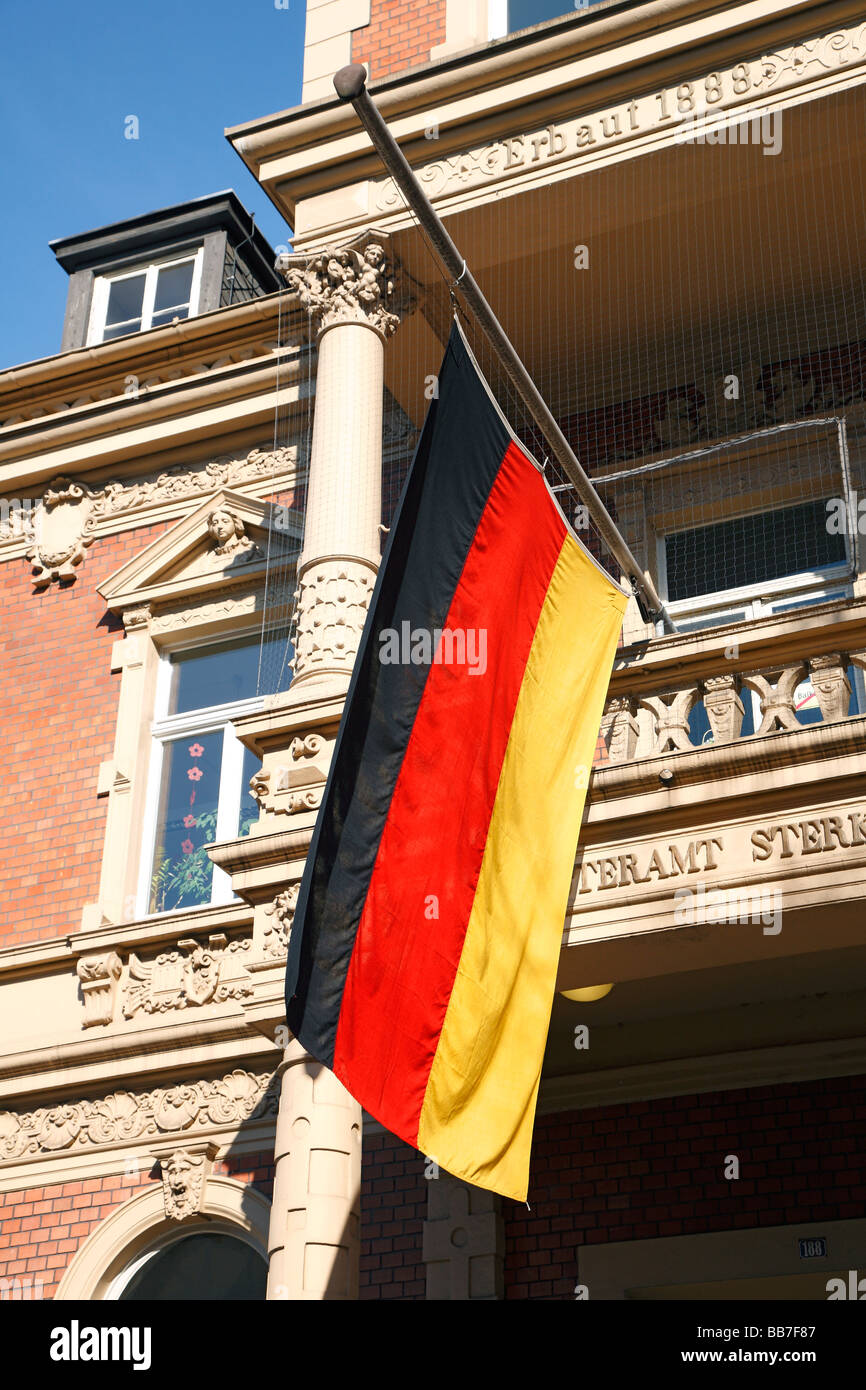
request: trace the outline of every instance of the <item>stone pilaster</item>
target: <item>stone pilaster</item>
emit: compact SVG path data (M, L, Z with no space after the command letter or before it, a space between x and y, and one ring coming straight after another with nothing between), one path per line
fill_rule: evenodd
M500 1299L504 1297L504 1226L501 1211L501 1198L496 1194L466 1183L441 1171L438 1176L429 1180L428 1212L423 1229L423 1257L427 1267L427 1299L459 1301Z

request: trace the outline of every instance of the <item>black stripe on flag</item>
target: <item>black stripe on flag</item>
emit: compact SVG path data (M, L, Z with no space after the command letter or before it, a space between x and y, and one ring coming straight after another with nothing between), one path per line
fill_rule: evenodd
M481 381L455 322L438 377L438 399L432 400L389 536L353 672L323 800L309 850L290 937L286 979L287 1022L290 1030L317 1059L331 1066L344 985L389 806L429 671L425 664L381 664L379 636L384 629L441 629L511 436Z

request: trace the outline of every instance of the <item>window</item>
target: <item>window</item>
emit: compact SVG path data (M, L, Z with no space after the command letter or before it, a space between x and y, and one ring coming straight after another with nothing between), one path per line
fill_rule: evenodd
M784 612L852 596L847 537L827 531L827 503L825 499L748 515L711 525L668 534L658 541L661 588L679 632L689 632ZM801 724L820 722L821 713L809 678L796 689L794 701L796 717ZM741 696L744 706L742 736L753 734L761 722L758 696L744 689ZM690 740L697 745L711 739L709 724L702 702L691 712ZM856 713L864 704L862 675L852 667L847 670L852 692L849 713Z
M667 534L659 540L658 552L660 589L679 630L688 631L751 618L848 595L851 566L846 535L828 532L826 498L798 505L748 515L715 524Z
M261 764L233 733L231 719L261 707L259 671L285 665L292 652L283 639L275 638L262 644L259 635L245 639L172 652L163 657L158 679L157 716L152 727L151 779L145 829L145 847L138 897L139 916L232 901L230 877L209 860L207 845L245 835L258 817L258 807L249 789L249 779Z
M175 1301L182 1300L233 1301L264 1301L266 1296L267 1266L261 1254L245 1240L235 1235L218 1231L196 1231L172 1236L168 1241L139 1257L114 1283L112 1295L120 1301Z
M488 38L502 37L556 18L563 18L584 12L599 0L553 0L488 0Z
M197 311L201 272L202 248L196 251L165 261L99 277L95 280L88 342L92 344L168 324L177 319L185 319Z

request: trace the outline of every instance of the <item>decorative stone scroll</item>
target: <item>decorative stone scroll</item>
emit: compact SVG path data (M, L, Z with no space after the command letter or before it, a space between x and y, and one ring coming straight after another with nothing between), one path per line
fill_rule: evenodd
M84 1100L22 1112L0 1111L0 1164L60 1151L91 1150L158 1135L193 1134L210 1129L231 1128L251 1119L263 1119L277 1114L279 1089L273 1071L253 1072L237 1069L221 1077L147 1091L116 1091L96 1100Z
M272 903L265 908L265 914L270 920L264 925L262 941L263 954L267 958L280 958L287 954L291 930L300 887L300 883L294 883L290 887L279 893Z
M110 1024L113 1020L118 981L122 972L122 961L115 951L104 954L79 958L76 969L81 987L85 1010L84 1027Z

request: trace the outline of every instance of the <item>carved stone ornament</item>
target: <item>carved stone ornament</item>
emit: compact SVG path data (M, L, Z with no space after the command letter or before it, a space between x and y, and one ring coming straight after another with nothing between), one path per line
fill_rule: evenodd
M264 814L291 814L319 808L335 742L335 729L331 735L315 732L291 740L288 751L288 764L260 768L249 781L250 792Z
M151 620L151 608L149 604L142 604L125 610L122 616L124 627L127 633L147 628Z
M609 761L614 764L629 761L634 757L639 731L635 713L634 701L627 697L615 697L609 700L601 724L602 736L608 749Z
M840 654L826 654L810 659L809 666L812 687L824 721L829 722L847 718L851 693L851 686L847 676L846 664Z
M386 252L388 235L372 230L336 247L328 247L316 254L280 254L275 265L284 277L290 290L298 296L317 330L339 323L362 323L372 326L387 338L394 332L401 318L395 288L395 272Z
M246 997L252 993L252 984L246 967L252 956L252 939L228 941L223 933L210 934L206 947L192 937L179 941L177 950L163 952L150 962L143 962L132 952L129 963L129 982L124 992L123 1015L129 1019L140 1011L149 1014L161 1013Z
M707 678L703 683L704 704L714 743L729 743L739 738L741 732L744 715L744 705L739 696L736 676L726 674Z
M279 894L270 905L265 908L265 915L271 919L264 927L262 944L263 954L270 958L286 956L294 915L299 893L300 883L295 883Z
M137 512L149 512L190 499L202 498L223 488L257 482L268 483L292 470L298 457L294 446L271 450L253 449L243 458L222 458L202 464L178 465L140 481L111 481L96 485L62 476L53 481L34 505L12 508L7 516L0 517L0 559L7 547L13 555L20 555L23 542L26 556L33 563L35 587L43 589L54 580L72 581L99 529L107 529L114 518Z
M104 1146L111 1147L150 1136L199 1133L214 1128L231 1128L251 1119L265 1119L277 1114L279 1095L279 1080L270 1070L258 1073L237 1069L220 1078L137 1092L117 1091L103 1097L24 1112L0 1111L0 1164L65 1150L78 1152Z
M122 964L119 956L112 951L105 954L79 958L76 969L81 986L85 1011L84 1027L110 1024L113 1020L117 986L122 970Z
M211 551L217 557L233 557L247 561L251 561L264 558L261 548L246 535L245 523L236 511L226 506L220 506L210 513L207 524Z
M165 1214L168 1219L181 1221L201 1211L206 1184L218 1146L209 1144L200 1148L190 1149L178 1149L167 1155L158 1155L157 1160L162 1178Z
M86 549L94 539L92 532L94 521L92 494L87 486L66 478L59 478L46 490L40 506L33 517L33 543L26 553L27 559L31 561L34 573L34 586L38 589L46 588L51 582L75 578L76 569L83 561Z
M293 663L295 678L322 671L351 670L359 644L376 578L375 571L356 562L321 561L311 565L301 576L295 593L296 605L293 621L295 652Z

